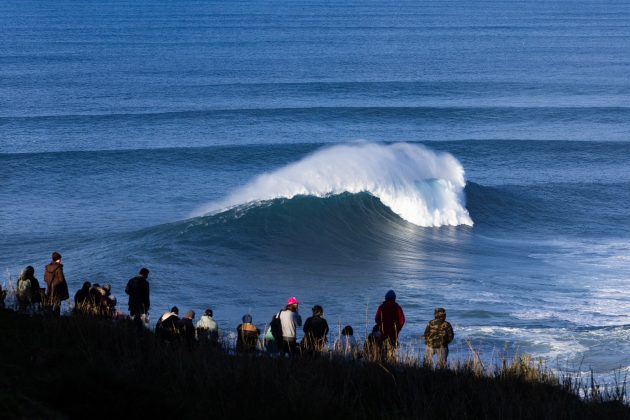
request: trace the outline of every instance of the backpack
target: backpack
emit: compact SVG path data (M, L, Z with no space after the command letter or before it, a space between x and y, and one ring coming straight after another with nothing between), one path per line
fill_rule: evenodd
M18 281L16 294L20 300L30 300L31 296L31 283L30 279L26 279L20 278Z
M270 329L275 341L279 346L281 342L282 343L283 338L282 329L282 324L280 318L280 314L284 311L282 310L275 315L274 315L270 324Z

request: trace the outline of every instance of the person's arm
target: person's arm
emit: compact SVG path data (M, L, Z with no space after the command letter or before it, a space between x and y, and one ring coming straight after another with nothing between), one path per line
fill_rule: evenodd
M374 318L376 323L376 324L381 325L382 321L381 316L382 316L381 311L382 311L381 306L380 304L379 307L378 307Z
M405 318L404 313L401 307L399 305L398 308L398 331L400 331L403 327L405 323Z
M428 323L426 327L423 335L425 343L426 343L430 333L430 323Z
M447 331L446 340L446 344L449 344L454 338L454 332L450 323L447 323Z

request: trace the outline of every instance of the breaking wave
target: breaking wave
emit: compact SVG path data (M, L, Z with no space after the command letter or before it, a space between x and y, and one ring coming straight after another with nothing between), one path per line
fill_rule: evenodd
M193 217L216 214L239 207L255 205L281 198L290 199L297 196L311 196L323 198L346 193L354 194L367 193L377 198L392 211L405 220L418 226L429 227L466 225L472 226L473 222L465 206L464 188L466 184L463 167L457 159L448 153L433 151L423 146L404 143L389 144L356 143L348 145L339 145L319 150L298 161L271 172L260 175L222 200L209 203L194 213Z

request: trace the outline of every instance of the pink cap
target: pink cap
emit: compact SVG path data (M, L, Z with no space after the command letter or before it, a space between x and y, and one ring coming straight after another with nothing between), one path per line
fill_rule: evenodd
M299 304L299 303L295 297L290 297L287 302L288 305L295 305Z

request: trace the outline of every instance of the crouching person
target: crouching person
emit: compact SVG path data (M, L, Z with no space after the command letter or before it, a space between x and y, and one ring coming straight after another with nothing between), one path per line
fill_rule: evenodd
M446 312L444 308L436 308L434 312L434 319L428 323L424 333L424 338L426 346L424 361L425 366L429 367L433 365L433 357L437 354L437 368L445 368L447 364L448 351L448 344L452 342L454 334L451 324L446 321Z

